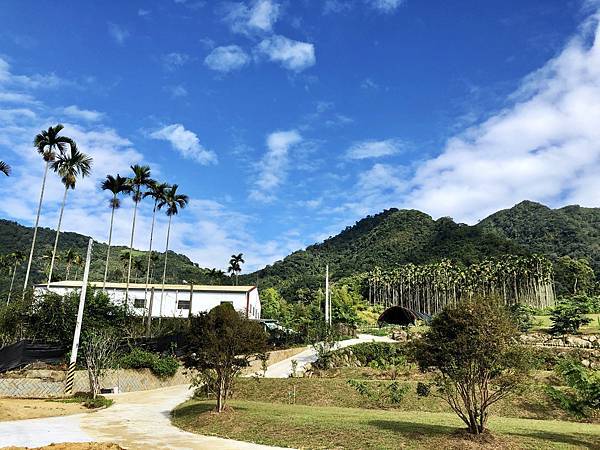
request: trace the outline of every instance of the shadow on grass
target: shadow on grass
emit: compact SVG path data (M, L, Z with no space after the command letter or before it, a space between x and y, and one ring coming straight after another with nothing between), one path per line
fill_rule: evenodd
M524 438L534 439L548 441L554 443L566 444L570 447L574 446L592 449L600 449L600 442L597 435L577 433L564 434L542 431L535 431L537 432L525 433L508 432L507 435Z
M216 406L215 402L209 401L204 402L196 403L180 407L170 411L170 416L174 418L189 417L197 417L197 416L205 413L214 412ZM231 407L226 403L226 412L231 411L246 411L249 409L247 407L238 405Z
M369 425L385 430L404 435L413 438L439 436L446 436L450 435L459 429L456 427L443 425L423 424L412 422L393 420L373 420L368 422Z

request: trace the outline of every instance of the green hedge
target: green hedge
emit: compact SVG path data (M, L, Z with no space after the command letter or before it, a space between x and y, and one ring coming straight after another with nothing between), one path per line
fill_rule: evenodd
M148 368L154 374L160 378L167 378L175 375L179 366L177 359L171 356L163 356L137 348L134 348L131 352L121 357L119 363L122 368L128 368L135 369Z

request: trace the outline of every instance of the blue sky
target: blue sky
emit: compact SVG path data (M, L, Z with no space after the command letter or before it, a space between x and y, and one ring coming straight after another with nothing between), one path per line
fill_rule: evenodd
M557 206L573 203L597 207L600 130L599 51L596 43L598 2L590 1L541 0L513 1L356 0L352 1L251 0L243 2L168 0L119 2L4 0L0 5L4 26L0 34L0 157L14 167L13 179L0 182L0 216L32 224L43 166L30 143L36 131L60 121L82 149L95 158L94 174L71 195L64 228L107 240L109 212L98 182L108 173L128 174L129 164L148 163L157 179L178 184L193 200L175 223L173 247L206 267L224 267L231 253L245 252L248 271L266 265L298 249L336 233L362 217L390 207L408 207L470 223L526 198ZM43 208L42 225L55 227L62 188L54 175ZM116 217L116 243L127 244L132 203L127 201ZM151 213L149 204L143 206L135 246L147 248ZM156 240L162 245L166 220L161 216ZM24 187L13 195L12 182Z

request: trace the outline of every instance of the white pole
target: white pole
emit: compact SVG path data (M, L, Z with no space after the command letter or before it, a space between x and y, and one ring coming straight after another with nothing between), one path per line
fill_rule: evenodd
M327 325L330 325L331 319L330 321L331 310L330 312L329 295L329 274L328 265L326 265L325 291L325 320Z
M80 296L76 325L73 340L70 361L66 380L65 393L71 395L73 386L75 367L76 363L83 317L87 287L88 282L93 240L91 237L88 244L88 246L82 286Z

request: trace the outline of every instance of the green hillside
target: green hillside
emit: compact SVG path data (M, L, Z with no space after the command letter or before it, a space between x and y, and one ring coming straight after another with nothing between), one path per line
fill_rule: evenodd
M596 273L600 273L600 208L586 208L574 205L556 209L552 209L541 204L529 201L524 201L511 208L494 213L479 223L477 227L496 233L499 237L509 239L523 246L533 252L543 254L553 259L565 255L577 258L586 258Z
M325 264L329 264L332 279L338 279L370 270L376 266L386 268L407 263L425 263L439 260L443 258L451 258L466 264L491 257L507 254L528 254L527 250L507 239L484 229L456 223L449 218L434 220L427 214L414 210L389 209L379 214L366 217L337 235L326 240L322 243L310 246L305 250L294 252L283 260L245 277L249 280L258 278L261 286L278 286L283 292L290 293L304 287L314 288L322 284Z
M211 277L207 269L201 268L187 257L170 251L168 259L167 282L182 282L182 280L192 280L198 283L214 283L218 281ZM0 219L0 256L18 250L28 257L30 249L33 229L14 222ZM52 250L56 231L46 228L39 228L31 276L33 283L41 283L47 280L47 274L48 259L43 257L45 251ZM67 232L61 232L58 249L60 254L64 254L67 250L72 249L84 258L88 243L89 237L77 233ZM108 246L102 243L94 243L90 274L90 281L102 281L104 272L104 267ZM127 252L128 248L121 246L111 247L111 255L109 263L109 281L123 281L126 274L126 266L120 258L123 252ZM147 252L134 250L133 255L134 259L140 259L143 263L143 271L132 270L132 281L145 280L145 269L147 265ZM164 254L156 253L159 259L154 262L154 272L152 280L159 283L162 278L162 270L164 262ZM66 278L66 266L64 261L59 261L55 269L53 278L58 280ZM16 289L21 289L26 267L26 261L18 270L15 283ZM9 274L5 271L0 276L0 292L7 291L10 281ZM72 267L69 279L75 279L77 274L77 267ZM230 278L222 278L218 283L230 283ZM82 279L82 268L77 277Z

